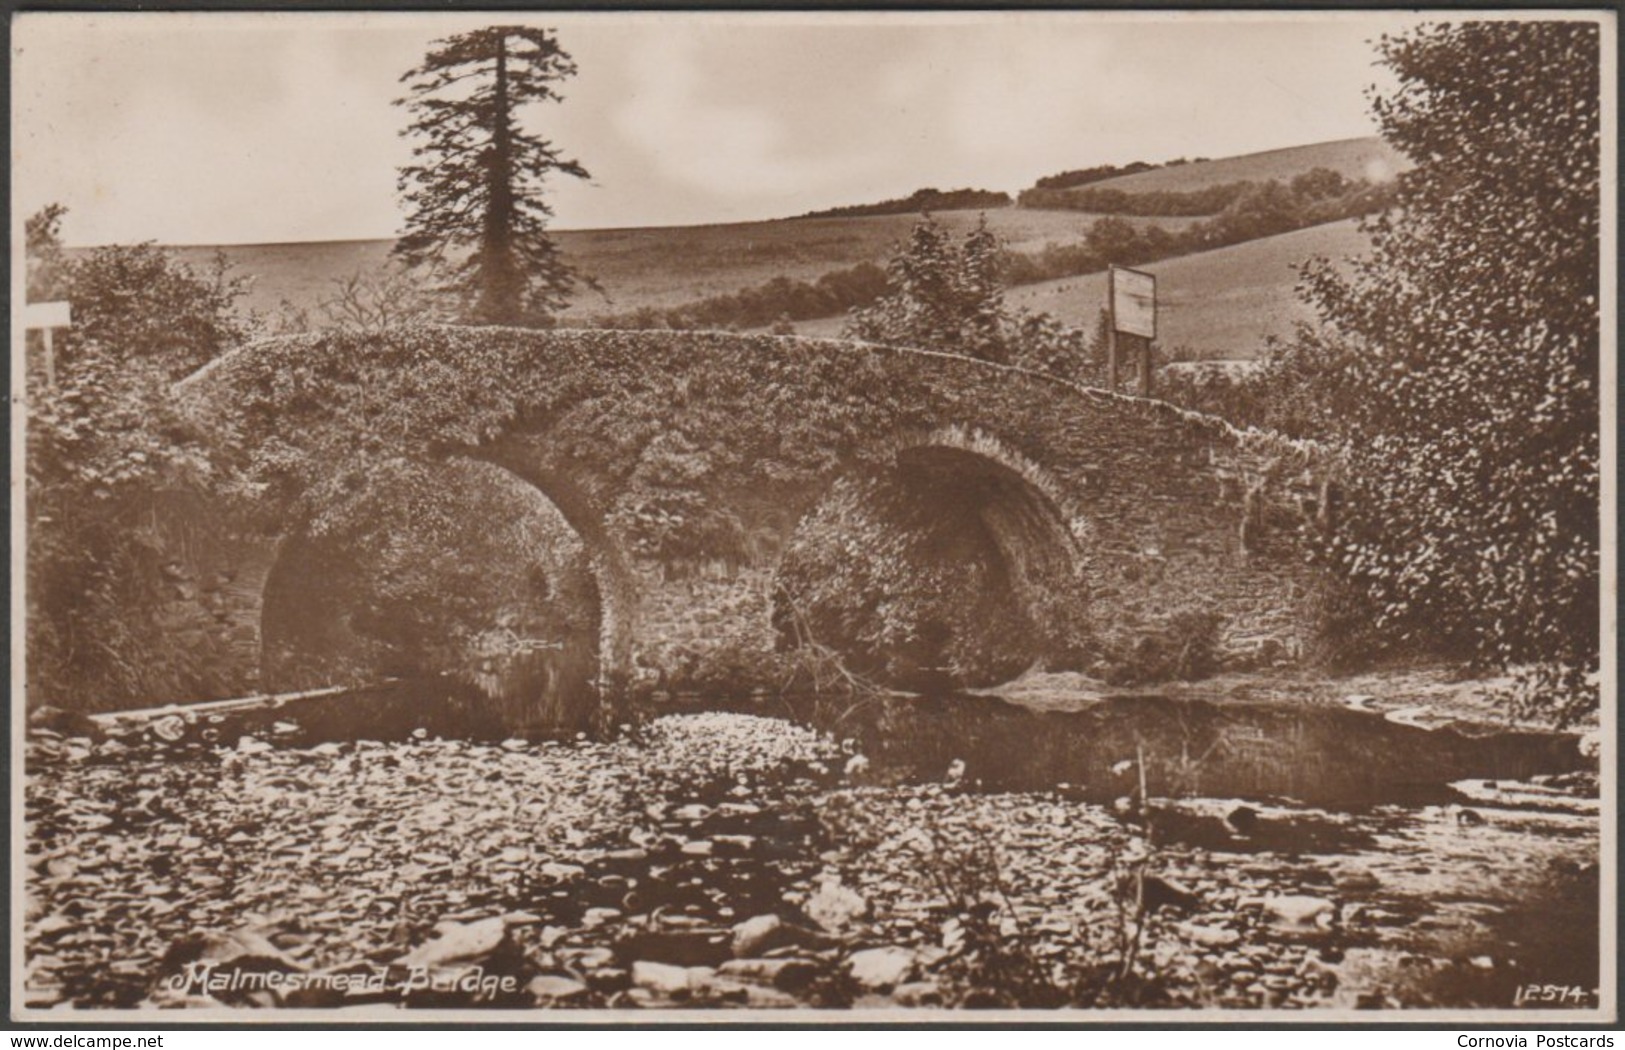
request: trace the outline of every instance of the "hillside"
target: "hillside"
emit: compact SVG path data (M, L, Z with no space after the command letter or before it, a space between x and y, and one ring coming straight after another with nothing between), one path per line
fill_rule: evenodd
M805 218L717 225L560 231L555 234L566 257L583 272L596 278L604 294L583 290L562 321L581 325L599 316L684 306L706 297L735 293L780 277L807 282L866 262L882 264L917 222L914 214L829 218ZM1164 276L1164 347L1186 346L1207 356L1251 356L1265 334L1283 334L1302 313L1291 299L1291 265L1319 252L1337 257L1364 244L1347 221L1150 265L1149 269ZM389 240L223 246L237 273L254 278L244 306L274 316L284 301L310 311L332 293L334 281L381 266L388 260ZM1365 137L1174 166L1103 180L1089 186L1127 191L1189 191L1236 180L1287 179L1316 167L1328 167L1355 178L1393 170L1399 158L1378 139ZM1008 207L985 211L944 211L935 217L958 236L969 230L983 213L995 233L1014 251L1034 254L1049 245L1075 244L1101 215L1079 211ZM1103 276L1064 278L1012 290L1011 303L1053 313L1071 323L1090 324L1103 294ZM838 331L841 317L801 322L797 329L819 335ZM1180 229L1195 220L1186 218L1129 218L1134 225ZM207 266L215 247L174 248L184 260Z
M792 219L740 224L564 231L555 234L567 260L596 278L609 298L584 290L564 317L567 322L645 307L673 307L701 297L734 291L781 276L811 281L827 272L865 262L883 263L914 225L918 216L898 215L824 219ZM240 274L253 276L255 284L243 304L250 309L273 313L284 299L308 309L332 292L332 281L384 264L392 242L376 240L220 246ZM990 226L1012 249L1028 251L1081 239L1088 225L1101 216L1076 212L1009 208L941 213L935 218L960 236L984 213ZM211 245L172 248L179 257L195 265L207 265L217 248ZM1169 226L1178 221L1155 220Z
M1242 181L1287 180L1315 168L1331 168L1350 179L1364 178L1374 182L1383 181L1409 166L1409 162L1380 138L1373 136L1275 150L1159 168L1091 183L1090 189L1111 189L1126 192L1190 192L1221 184Z
M1318 254L1339 259L1366 251L1369 243L1351 219L1137 267L1158 275L1159 346L1169 352L1182 349L1203 358L1253 358L1259 353L1267 336L1287 336L1298 321L1312 320L1312 314L1296 299L1294 266ZM1067 324L1089 328L1105 304L1106 276L1102 273L1019 286L1006 293L1010 306L1050 313ZM798 334L827 337L838 333L845 319L836 317L797 324Z

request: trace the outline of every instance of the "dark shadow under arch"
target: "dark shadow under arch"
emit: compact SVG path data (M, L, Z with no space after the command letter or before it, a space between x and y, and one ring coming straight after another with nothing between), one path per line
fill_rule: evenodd
M1008 681L1037 662L1061 665L1083 641L1083 550L1037 469L988 440L927 441L898 446L888 465L849 473L836 481L799 524L780 563L776 581L774 619L782 646L812 642L836 650L852 669L902 688L982 687Z
M542 722L559 722L555 728L574 728L594 715L613 671L605 658L624 646L626 619L614 613L624 605L625 583L613 575L615 562L574 529L546 491L497 463L459 458L431 466L448 479L485 477L482 483L508 486L506 500L528 500L545 527L471 514L466 527L471 530L519 532L549 546L535 557L484 563L484 579L500 579L507 603L458 657L435 665L433 655L380 642L378 611L365 574L377 566L376 547L313 536L302 530L283 537L265 581L261 604L261 677L270 690L283 690L376 679L381 676L420 677L430 668L477 690L491 700L483 714L502 709L513 728L548 728ZM449 600L467 603L490 591L451 594ZM538 646L534 635L556 635L565 632L552 646ZM469 532L467 549L478 550L484 534ZM536 610L546 608L549 628L539 629ZM435 601L450 587L436 587L426 600Z

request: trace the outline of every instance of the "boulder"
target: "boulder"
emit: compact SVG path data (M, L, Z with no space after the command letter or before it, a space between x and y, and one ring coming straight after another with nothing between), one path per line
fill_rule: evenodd
M1264 898L1259 902L1265 914L1279 925L1302 928L1314 928L1329 925L1335 918L1336 906L1331 900L1305 895L1280 895Z
M844 886L837 880L829 880L822 883L803 905L803 912L818 926L832 933L843 932L866 916L870 907L869 903L864 897L853 890Z
M588 995L589 990L586 984L571 977L555 974L543 974L532 979L526 986L528 992L536 1001L538 1005L561 1005L580 1001Z
M805 987L817 976L819 966L811 960L792 958L748 958L731 960L722 964L718 971L721 975L759 984L767 984L784 991L793 991Z
M779 948L812 943L821 940L814 932L784 921L779 915L765 914L756 916L734 926L732 932L732 954L737 959L759 957Z
M482 959L494 953L506 941L507 925L501 916L466 923L452 922L441 923L437 928L437 936L397 960L396 964L407 968L445 966L456 962Z
M1229 948L1240 942L1241 936L1239 932L1223 927L1187 922L1178 924L1175 928L1180 934L1193 943L1207 948Z
M853 980L863 988L878 991L887 991L907 982L916 970L916 958L910 950L896 946L887 946L857 951L847 959L847 967Z
M178 970L194 962L210 967L248 972L303 972L306 968L257 931L248 927L230 931L205 931L184 936L173 943L165 955L160 967L166 971Z
M715 976L715 971L708 967L683 967L641 960L633 963L631 970L631 978L634 985L669 996L688 993L696 986Z
M897 985L892 992L892 1000L901 1006L910 1007L940 1006L943 1000L940 989L935 981L916 981Z

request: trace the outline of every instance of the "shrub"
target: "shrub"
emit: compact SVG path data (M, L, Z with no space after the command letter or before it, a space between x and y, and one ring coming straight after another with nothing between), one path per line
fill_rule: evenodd
M201 654L178 642L162 616L178 588L163 575L170 562L164 528L169 508L198 496L232 492L236 483L223 450L182 418L169 392L170 381L213 357L250 329L231 308L244 287L218 271L202 276L150 245L101 248L81 259L64 262L57 233L64 210L52 207L29 222L29 264L35 293L72 301L76 325L62 337L53 381L36 370L29 370L26 473L28 517L27 598L28 693L30 702L79 709L103 709L195 691L202 685ZM196 524L199 530L225 525L216 518Z

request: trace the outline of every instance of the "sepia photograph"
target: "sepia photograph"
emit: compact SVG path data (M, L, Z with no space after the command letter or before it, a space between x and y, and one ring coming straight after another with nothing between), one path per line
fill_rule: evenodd
M1411 11L27 11L10 16L11 362L10 1020L38 1024L403 1024L1618 1023L1615 547L1616 24L1612 9Z

